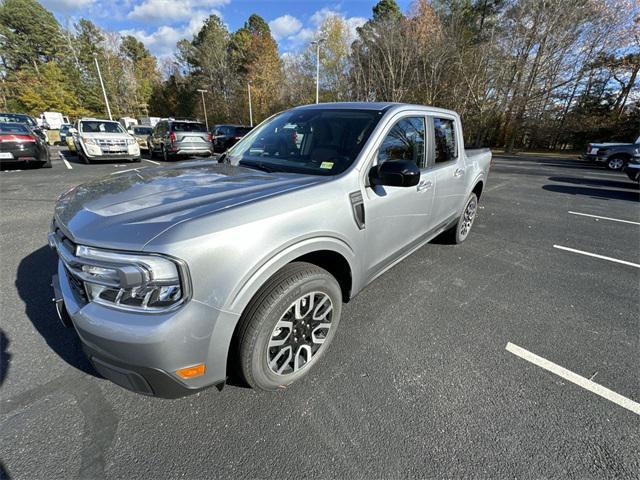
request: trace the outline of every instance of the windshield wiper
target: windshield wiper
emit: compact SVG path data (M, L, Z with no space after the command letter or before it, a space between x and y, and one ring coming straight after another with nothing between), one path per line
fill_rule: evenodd
M250 168L262 171L269 173L271 173L275 172L275 169L273 169L267 166L263 163L261 162L255 162L251 161L241 160L239 163L240 166L246 166Z

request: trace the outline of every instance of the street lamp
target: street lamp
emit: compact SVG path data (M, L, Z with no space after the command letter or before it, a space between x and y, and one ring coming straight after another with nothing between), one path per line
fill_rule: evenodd
M207 90L201 89L197 89L197 91L201 93L203 109L203 111L205 119L206 130L209 131L207 115L204 94L209 92Z
M322 37L311 42L311 45L316 45L316 104L320 103L319 102L319 72L320 64L319 60L320 52L320 44L327 40L323 37Z
M251 82L248 82L247 84L248 92L249 112L250 122L250 126L253 127L252 111L251 92Z
M110 108L106 91L104 85L97 57L97 54L94 53L94 59L98 75L102 90L107 110L109 117L110 120L113 120Z

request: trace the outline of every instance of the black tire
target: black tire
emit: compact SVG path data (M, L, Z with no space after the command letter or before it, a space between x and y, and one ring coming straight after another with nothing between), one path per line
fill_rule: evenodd
M131 162L134 163L140 163L141 161L141 157L139 157L131 159Z
M163 161L168 162L172 160L172 158L168 153L166 150L164 145L161 146L162 157Z
M86 156L82 150L82 148L79 148L77 152L78 158L84 163L88 165L90 162L89 158Z
M236 349L238 353L241 372L247 384L256 389L271 391L283 388L305 376L324 354L334 336L340 320L342 301L341 289L335 278L325 270L309 263L295 262L285 266L269 280L258 292L241 317L238 332ZM324 322L328 317L330 325L320 346L297 371L279 374L269 366L268 355L273 354L274 347L269 348L269 344L276 331L276 326L284 316L293 309L295 303L306 298L316 298L316 295L329 297L331 318L325 312ZM307 341L315 335L315 326L312 334L308 317L306 333L298 334L301 341L305 340L302 335L308 335ZM316 306L311 306L306 313L314 317L316 312L321 308L322 302L318 302ZM302 319L291 322L297 322L287 337L292 342L295 328L306 328L300 326ZM298 356L292 353L295 347L298 354L301 350L298 344L291 347L293 362Z
M607 169L615 171L620 171L625 165L627 160L624 156L615 155L607 159L606 165Z
M49 161L43 163L41 166L41 168L52 168L52 165L51 160L47 160Z
M453 226L442 234L443 239L448 243L453 244L459 244L467 239L474 222L477 215L478 199L475 193L471 193L466 202L461 215ZM472 208L471 216L470 220L468 217L470 208ZM474 207L470 207L471 204Z

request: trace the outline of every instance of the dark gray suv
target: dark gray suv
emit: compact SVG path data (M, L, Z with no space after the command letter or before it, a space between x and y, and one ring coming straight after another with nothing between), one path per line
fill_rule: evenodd
M150 153L152 157L160 156L166 161L175 159L179 156L211 156L213 152L212 135L207 130L205 124L200 122L191 120L164 119L156 124L148 141Z

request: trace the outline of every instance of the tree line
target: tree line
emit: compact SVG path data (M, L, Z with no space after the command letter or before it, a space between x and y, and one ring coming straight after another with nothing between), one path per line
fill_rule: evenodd
M314 37L320 44L320 101L382 101L409 102L453 109L462 116L467 144L508 148L557 149L579 148L593 140L631 140L640 134L640 9L634 0L417 0L403 13L394 0L381 0L373 6L371 18L354 32L346 20L337 14L326 15ZM231 33L220 18L212 14L192 38L178 41L173 58L159 62L138 39L102 30L85 18L65 28L36 0L2 0L0 7L0 88L2 109L37 114L45 110L61 111L70 116L106 115L95 67L96 58L101 68L114 116L161 116L204 117L198 89L204 89L209 123L249 123L248 97L250 88L254 124L283 109L315 101L316 47L308 44L299 51L281 55L266 20L253 13L237 31Z

